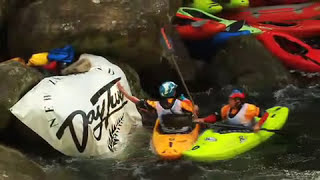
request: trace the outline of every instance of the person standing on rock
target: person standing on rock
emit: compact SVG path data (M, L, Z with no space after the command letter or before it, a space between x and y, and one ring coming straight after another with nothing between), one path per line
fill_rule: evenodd
M170 130L166 127L164 126L162 118L163 115L172 114L182 114L189 113L196 114L198 111L198 107L196 104L193 108L191 101L185 98L181 99L182 100L175 98L177 97L176 90L178 86L173 82L169 81L167 81L162 84L159 89L159 92L161 96L161 100L157 101L140 99L134 96L132 96L128 94L120 83L119 81L117 84L118 88L124 95L127 99L136 104L138 108L148 111L151 107L157 111L158 118L160 119L160 123L161 127L164 132L169 132Z
M208 116L204 118L199 118L193 121L200 123L214 123L218 121L224 121L229 124L234 125L242 125L248 127L253 127L253 128L255 132L259 131L262 125L265 121L267 119L268 115L267 113L263 116L259 122L260 123L255 123L255 117L261 117L262 115L260 108L252 104L246 103L245 101L246 95L240 91L235 89L236 90L233 90L229 97L229 100L228 105L223 106L220 113L216 113Z

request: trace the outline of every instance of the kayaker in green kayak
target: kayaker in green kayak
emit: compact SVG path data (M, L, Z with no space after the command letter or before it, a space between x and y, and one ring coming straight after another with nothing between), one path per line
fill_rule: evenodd
M214 123L218 121L225 121L229 124L236 125L242 125L248 127L252 127L255 132L259 131L262 125L267 118L267 114L265 115L259 123L255 123L254 118L257 117L261 117L262 115L260 108L252 104L246 103L245 101L246 97L245 94L238 90L233 90L230 96L229 97L229 103L222 108L220 113L216 113L208 116L204 118L199 118L193 121L201 123L205 122L206 123Z

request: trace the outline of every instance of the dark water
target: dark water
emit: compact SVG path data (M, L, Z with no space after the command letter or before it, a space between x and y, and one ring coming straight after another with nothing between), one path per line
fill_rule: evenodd
M35 157L36 161L43 165L49 179L69 179L85 180L89 179L102 180L142 179L140 180L155 179L163 180L178 179L193 179L197 180L206 179L320 179L320 133L319 129L320 121L319 115L320 99L320 86L316 86L305 88L299 88L292 86L288 87L274 93L271 99L266 98L260 103L266 106L281 105L289 107L291 111L289 117L288 122L284 128L286 134L282 135L276 135L270 140L251 151L231 160L206 164L192 162L184 160L169 162L159 160L151 151L150 144L151 131L143 128L137 130L132 146L128 149L123 158L118 160L102 159L72 159L56 161L45 161ZM209 100L214 92L208 92L195 95L201 106L206 105L202 100Z

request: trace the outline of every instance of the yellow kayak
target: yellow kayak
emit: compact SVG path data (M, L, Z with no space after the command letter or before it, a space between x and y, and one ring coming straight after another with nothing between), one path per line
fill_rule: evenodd
M163 159L170 160L179 159L182 155L183 152L188 150L191 149L198 137L200 129L200 125L196 125L195 127L190 133L186 134L165 134L161 133L160 126L160 122L161 121L157 120L153 131L152 141L153 147L156 153Z

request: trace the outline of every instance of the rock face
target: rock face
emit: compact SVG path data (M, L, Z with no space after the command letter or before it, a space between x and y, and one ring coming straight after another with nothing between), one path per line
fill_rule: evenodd
M4 56L5 56L6 48L6 30L6 25L5 27L6 21L8 10L8 4L7 0L0 0L0 40L1 44L0 45L0 63L1 61L1 60L5 59Z
M7 128L11 121L13 116L9 110L22 96L42 79L42 74L34 69L27 67L20 63L15 61L7 61L0 64L0 75L1 79L0 84L0 132L6 128Z
M0 145L0 175L1 173L0 179L9 180L21 179L30 180L42 180L46 178L45 174L39 165L38 165L32 161L27 159L24 155L17 151L13 149Z
M141 84L139 76L135 70L130 66L124 63L114 62L115 64L121 68L126 75L130 88L131 86L131 91L133 95L138 97L141 98L147 98L148 96L143 90L141 86Z
M7 13L7 9L8 3L7 5L7 0L0 0L0 24L2 25L6 17Z
M160 42L160 28L170 23L172 17L183 3L183 0L124 0L120 1L94 0L52 0L42 1L38 0L26 5L17 12L9 22L8 33L8 41L9 51L11 56L21 56L28 59L32 53L47 51L53 48L61 47L67 44L73 45L78 53L87 53L99 55L112 58L128 64L132 67L140 74L142 73L156 82L162 82L164 78L178 80L175 68L172 63L171 57L168 57L165 49ZM181 57L176 59L185 79L189 81L193 81L196 73L194 62L183 57Z
M168 14L173 15L177 8L182 4L181 0L176 1L164 0L129 0L117 1L95 0L50 0L46 1L36 1L25 7L10 20L8 34L9 49L11 55L28 57L33 53L39 52L62 46L66 44L72 44L79 53L88 53L124 59L136 68L141 66L145 66L159 63L161 50L159 41L160 27L169 22Z
M248 90L248 92L253 91L267 91L287 85L291 80L288 70L283 66L279 60L271 55L255 37L249 36L243 36L245 37L233 38L228 42L225 48L221 48L211 62L206 71L203 78L206 78L207 82L211 84L215 84L221 87L228 85L233 85L242 87Z

